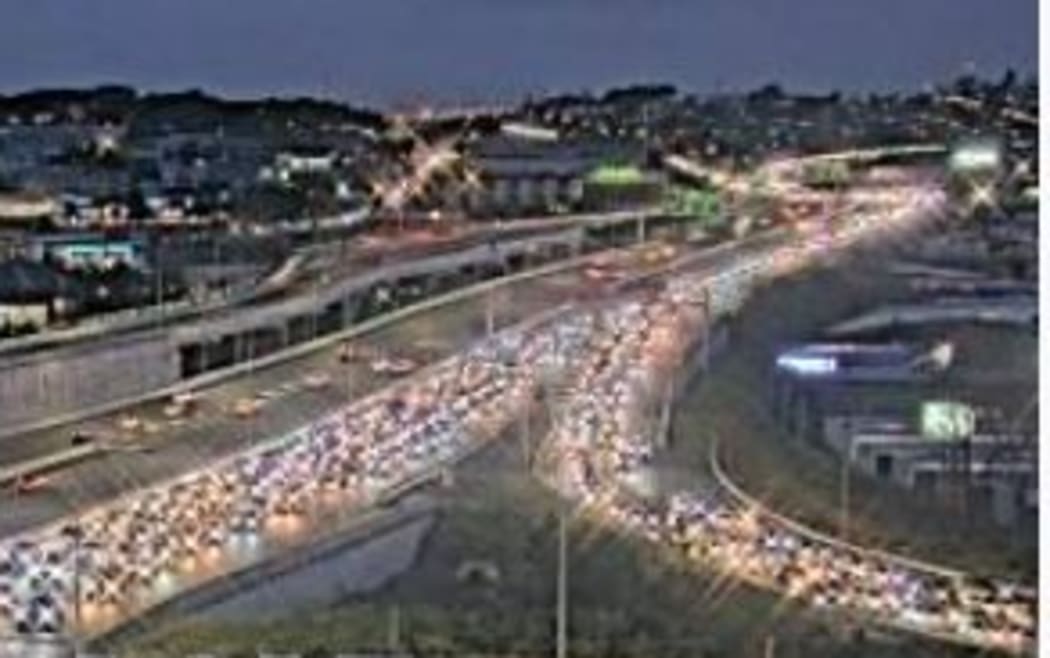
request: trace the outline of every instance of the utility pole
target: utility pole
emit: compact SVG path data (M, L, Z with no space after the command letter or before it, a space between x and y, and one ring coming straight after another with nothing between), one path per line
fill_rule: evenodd
M672 402L674 395L674 380L672 376L668 380L664 388L664 393L662 397L658 430L658 435L657 437L660 447L665 447L668 445L671 428L671 414Z
M400 608L399 604L394 604L389 612L388 623L388 636L387 641L388 645L388 649L392 654L398 651L401 643L400 638Z
M561 507L559 525L558 577L557 582L557 635L556 658L567 658L567 621L568 597L567 532L567 503L563 503Z
M849 429L847 449L841 459L840 486L840 503L841 507L840 530L840 540L848 541L850 518L851 475L856 449L856 436Z
M764 646L764 658L774 658L775 654L775 649L776 643L775 636L767 636Z
M493 292L491 288L485 292L485 314L486 337L491 339L495 331L495 321L492 295L493 297Z
M79 656L81 652L80 639L82 632L81 581L81 539L82 529L79 514L74 524L73 551L73 618L72 642L75 656Z
M534 405L534 401L530 400L526 406L522 419L521 443L526 474L530 472L532 463L531 446L532 439L531 434L531 417Z
M849 437L849 445L845 455L841 457L840 488L840 539L848 542L849 510L850 478L853 438L852 433Z

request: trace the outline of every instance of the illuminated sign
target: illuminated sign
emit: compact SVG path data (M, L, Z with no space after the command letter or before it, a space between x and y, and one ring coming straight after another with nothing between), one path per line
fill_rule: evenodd
M920 423L922 436L932 440L959 440L973 435L976 424L976 414L970 406L962 403L950 401L929 401L922 403Z
M644 182L645 178L642 172L636 167L632 166L602 165L591 171L587 178L588 182L597 184L608 185L619 185L636 184Z
M787 353L777 357L776 363L778 368L801 375L810 376L829 375L838 371L838 361L835 357L813 354Z
M994 170L999 168L1001 163L1001 154L998 145L993 142L981 142L962 145L953 150L949 157L949 168L957 172L968 172Z

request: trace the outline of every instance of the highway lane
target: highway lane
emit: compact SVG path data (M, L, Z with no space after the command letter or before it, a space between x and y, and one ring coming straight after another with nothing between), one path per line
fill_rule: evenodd
M5 456L10 460L28 459L69 447L73 432L89 433L118 447L101 456L47 476L47 485L28 495L18 495L10 490L0 493L0 536L47 521L53 517L199 465L266 438L285 433L347 401L394 381L394 375L376 375L369 359L343 364L339 357L340 347L325 348L304 358L263 369L200 392L197 410L183 418L171 419L164 416L165 401L153 402L68 427L54 428L5 440ZM418 356L429 361L456 352L485 329L487 303L500 327L556 305L580 291L580 273L570 272L512 285L487 299L483 296L429 312L354 342L393 353ZM232 410L242 400L257 400L261 405L257 413L241 418ZM320 387L311 386L310 379L328 382ZM127 430L131 418L139 427Z
M393 381L394 376L375 374L373 358L344 363L340 359L341 346L333 346L229 380L200 392L195 411L181 418L168 418L163 411L169 400L150 402L80 423L28 433L5 441L6 458L12 461L30 459L68 448L74 432L89 434L115 448L94 459L82 462L46 476L46 484L32 494L20 495L11 490L0 492L0 536L43 523L59 515L192 468L266 438L288 432L335 407ZM497 327L511 324L572 299L593 294L596 285L584 266L502 286L489 293L420 314L352 342L385 353L413 356L422 362L444 357L459 350L485 331L488 304ZM627 257L627 271L634 274L660 270L664 262ZM699 263L728 261L739 249L705 252ZM232 411L246 399L260 402L259 412L243 418ZM597 253L596 258L613 262L620 251ZM770 238L758 238L745 249L756 249L768 242ZM311 380L325 382L322 386L311 386ZM696 254L682 253L685 259L695 258Z
M162 411L168 401L146 403L84 421L20 434L3 440L0 464L8 465L40 457L69 447L71 436L79 431L106 439L158 438L162 436L200 432L200 419L210 417L207 412L185 422L165 420ZM338 357L335 348L286 363L268 367L210 389L220 404L210 405L207 399L203 401L204 412L227 408L241 398L267 392L279 398L292 394L317 397L317 391L308 391L304 380L313 369L329 367ZM555 299L562 299L583 289L593 290L592 282L581 279L583 272L580 268L572 272L552 274L501 287L493 297L495 316L502 321L513 321L551 302L546 291L550 288ZM406 333L426 342L449 342L444 333L458 328L458 345L469 339L470 330L484 326L484 307L476 300L457 303L454 308L465 310L428 311L393 329L383 329L374 333L381 343L388 332L394 337ZM703 259L721 262L766 246L782 238L777 234L755 236L742 245L732 247L732 254L725 246L703 250ZM402 350L415 351L415 340L393 340ZM135 419L140 427L133 430L121 428L122 422L127 416ZM428 318L445 318L460 323L446 327ZM335 382L347 381L346 376L335 372L329 374ZM662 264L657 260L647 266L659 268ZM606 258L599 252L597 258Z
M545 337L549 314L542 314L524 326L503 332L427 369L414 378L337 409L288 435L280 436L178 478L78 512L62 522L27 533L0 548L0 623L7 632L53 634L73 623L82 635L97 634L184 590L298 545L307 538L327 532L401 487L454 460L485 439L497 436L530 399L533 359L550 343ZM522 358L520 365L506 363L504 345Z
M542 259L550 259L549 246L556 245L563 250L579 247L585 232L583 227L623 221L638 221L635 214L608 213L554 219L546 223L534 217L492 228L503 238L495 242L484 236L475 236L453 247L434 239L415 251L407 249L390 258L379 258L359 272L360 276L338 276L342 250L303 263L300 270L318 285L307 286L299 296L257 299L257 305L225 309L184 325L149 328L127 335L114 334L93 340L77 341L36 354L11 355L0 364L0 386L6 390L2 413L10 423L0 424L0 438L114 409L124 401L179 384L177 347L208 340L232 340L257 327L296 329L294 336L300 339L312 329L295 320L349 297L356 297L392 278L419 278L434 270L454 272L458 268L481 260L498 267L500 254L514 253L527 259L534 248ZM114 362L122 365L119 377L107 378L105 369L114 367ZM70 363L69 376L64 382L58 363ZM294 275L288 285L296 286Z

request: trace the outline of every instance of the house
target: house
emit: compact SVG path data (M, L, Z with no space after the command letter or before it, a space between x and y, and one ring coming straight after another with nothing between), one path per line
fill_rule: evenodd
M78 306L83 297L83 291L78 283L44 264L21 257L16 257L0 263L0 332L18 327L41 328L56 318L68 315Z
M26 192L0 192L0 226L17 226L30 227L51 222L59 216L61 211L61 206L55 198L46 195Z

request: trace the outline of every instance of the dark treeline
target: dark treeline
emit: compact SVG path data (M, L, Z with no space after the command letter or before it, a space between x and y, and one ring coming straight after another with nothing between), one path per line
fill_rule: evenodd
M0 115L20 117L23 121L31 121L41 115L49 115L55 119L91 123L133 123L147 130L153 125L197 123L210 126L247 119L266 120L277 122L289 120L336 124L353 124L361 127L380 130L386 127L386 120L380 112L332 101L304 97L284 98L270 97L258 100L233 100L210 95L198 89L169 93L141 93L129 87L114 84L84 89L53 89L35 90L13 95L0 95Z

